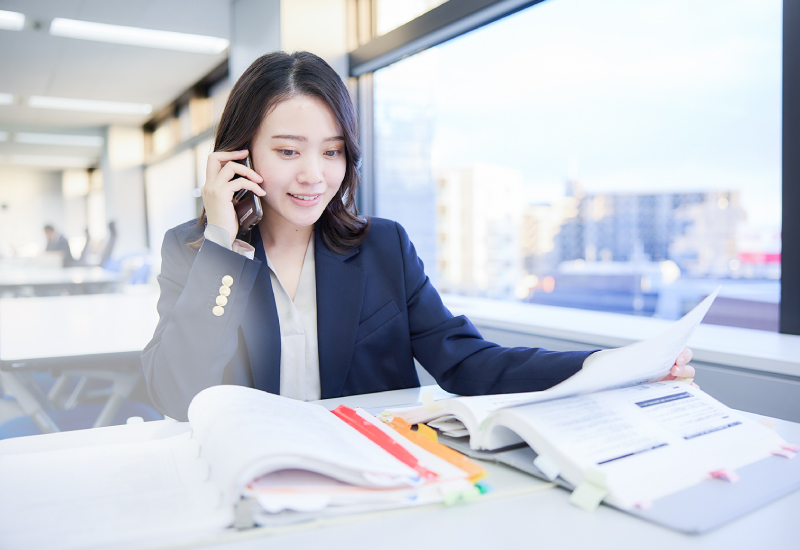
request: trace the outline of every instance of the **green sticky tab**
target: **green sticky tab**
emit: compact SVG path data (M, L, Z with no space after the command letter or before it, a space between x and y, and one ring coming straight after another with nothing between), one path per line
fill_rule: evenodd
M460 498L460 493L453 489L445 496L444 503L447 506L451 506L455 504Z
M434 400L432 391L423 392L421 396L424 409L430 412L436 412L443 409L443 406Z
M584 510L590 512L594 511L600 504L605 497L610 493L604 486L597 485L588 481L586 481L574 489L570 497L570 502L575 505Z
M481 494L486 494L492 491L493 489L490 485L484 482L480 482L474 485L479 490Z
M465 502L469 502L479 497L482 493L478 488L474 486L462 492L461 497Z

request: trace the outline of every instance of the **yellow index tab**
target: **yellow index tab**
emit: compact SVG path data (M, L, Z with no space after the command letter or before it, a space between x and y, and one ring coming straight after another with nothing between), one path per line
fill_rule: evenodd
M419 423L421 424L417 424L417 433L430 440L435 443L438 443L438 436L436 431L425 424Z

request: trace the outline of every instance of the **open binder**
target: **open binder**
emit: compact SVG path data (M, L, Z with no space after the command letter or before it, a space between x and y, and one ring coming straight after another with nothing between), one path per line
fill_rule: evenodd
M715 478L654 501L652 508L646 510L635 508L621 511L678 531L691 534L700 534L710 531L795 491L800 489L800 458L789 459L773 456L736 470L740 478L735 484ZM472 458L491 461L512 467L544 480L548 478L532 463L538 455L529 446L522 444L495 451L478 451L470 449L468 440L464 438L455 438L439 434L440 442ZM560 477L554 482L570 491L575 488Z

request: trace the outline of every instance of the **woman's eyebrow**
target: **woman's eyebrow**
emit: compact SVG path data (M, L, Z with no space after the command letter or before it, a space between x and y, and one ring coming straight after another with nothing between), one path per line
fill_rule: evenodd
M272 136L272 139L281 139L294 140L303 142L307 142L308 140L305 136L293 135L283 134L285 135L276 135ZM323 140L324 142L333 141L344 141L344 136L334 136L332 137L326 138Z
M282 139L295 140L305 142L307 141L307 138L303 136L293 135L275 135L271 137L273 138L271 139Z

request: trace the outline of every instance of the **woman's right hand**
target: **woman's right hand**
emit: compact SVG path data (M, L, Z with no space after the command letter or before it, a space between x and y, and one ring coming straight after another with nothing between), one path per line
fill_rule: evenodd
M239 228L236 213L232 202L234 194L241 189L247 189L254 192L259 197L264 196L265 192L258 184L263 182L263 178L255 171L236 161L245 159L249 153L246 149L241 151L214 152L209 155L207 163L205 184L202 188L201 193L207 218L207 222L224 228L230 233L231 243L235 239Z

